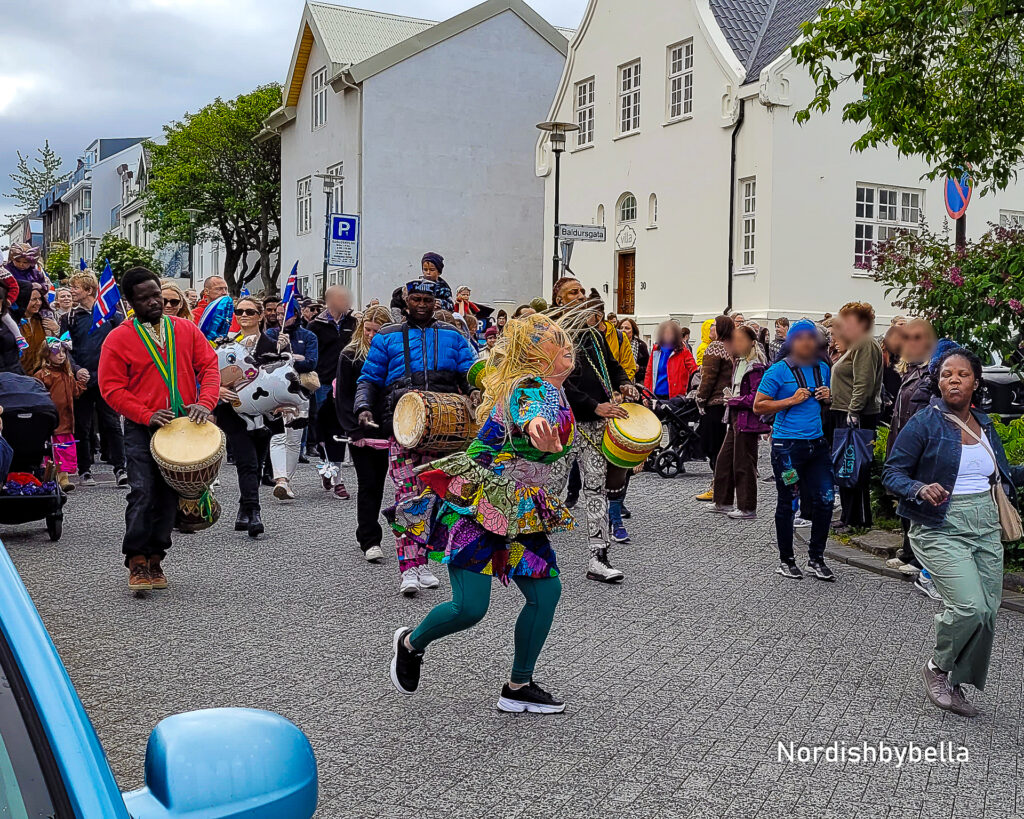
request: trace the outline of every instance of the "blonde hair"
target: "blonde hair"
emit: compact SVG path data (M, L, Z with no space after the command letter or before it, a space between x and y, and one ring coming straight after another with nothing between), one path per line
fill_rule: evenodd
M366 310L360 319L349 343L345 348L343 352L350 352L355 361L363 360L368 353L370 345L365 338L365 325L370 322L383 326L394 322L389 308L378 305Z
M160 281L161 291L167 290L171 290L179 297L180 301L178 312L174 315L179 318L192 319L192 315L187 298L181 288L174 282L168 279L164 279Z
M98 293L98 281L94 272L90 269L76 273L69 278L69 286L74 285L78 285L92 294Z
M547 316L539 313L508 321L490 355L482 379L484 393L483 400L477 410L477 418L480 423L484 423L496 407L508 417L512 395L525 381L542 379L552 373L554 362L540 346L546 343L552 343L562 348L574 349L570 337L558 322Z

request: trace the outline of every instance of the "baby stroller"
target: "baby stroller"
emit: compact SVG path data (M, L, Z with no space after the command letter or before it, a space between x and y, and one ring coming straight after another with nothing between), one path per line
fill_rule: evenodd
M663 432L661 445L648 458L645 465L645 470L654 472L664 478L673 478L686 473L685 465L687 461L702 458L701 442L697 430L700 418L695 399L689 396L680 396L667 400L658 399L648 390L640 388L655 414L662 421Z
M58 423L57 411L45 387L36 378L10 373L0 373L0 404L3 408L3 437L14 450L9 472L27 473L42 481L42 487L34 487L24 494L0 493L0 524L14 525L45 519L47 532L51 541L58 541L62 535L63 515L62 508L68 497L53 480L44 480L43 461L51 452L51 437ZM8 477L5 473L0 479L5 486Z

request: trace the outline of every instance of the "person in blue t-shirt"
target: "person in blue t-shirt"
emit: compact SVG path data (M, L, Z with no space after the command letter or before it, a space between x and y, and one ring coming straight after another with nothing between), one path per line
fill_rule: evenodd
M808 570L821 580L834 581L834 575L824 562L824 552L834 507L834 484L830 446L824 435L822 423L822 406L831 402L829 365L819 357L819 333L813 322L805 319L792 324L787 336L790 355L770 366L761 380L754 403L755 413L775 416L772 439L771 460L778 492L775 520L780 560L777 573L792 579L802 579L803 575L796 564L793 548L794 499L799 497L799 484L803 485L812 507Z

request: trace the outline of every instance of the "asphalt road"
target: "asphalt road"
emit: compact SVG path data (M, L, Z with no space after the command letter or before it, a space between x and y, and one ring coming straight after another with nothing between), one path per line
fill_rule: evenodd
M616 548L612 560L627 573L622 587L606 587L584 579L586 548L581 533L561 537L557 544L565 588L556 621L536 674L538 682L568 700L568 713L554 717L502 714L493 707L512 660L512 627L520 602L516 589L496 589L487 619L472 631L430 648L418 696L398 696L387 679L391 634L398 624L414 624L433 603L447 599L445 572L441 589L408 601L398 596L396 562L367 566L354 544L354 501L339 502L320 491L313 468L304 466L295 503L264 502L269 534L255 542L222 526L201 535L180 537L166 562L171 589L138 597L129 594L119 552L124 494L110 485L76 491L68 505L64 539L51 545L38 525L2 529L2 534L71 674L123 788L139 786L147 734L161 718L190 709L230 705L274 709L296 722L310 737L319 761L322 817L675 817L971 817L1024 816L1022 733L1024 617L1001 611L989 689L975 698L984 715L972 722L933 710L923 696L918 670L928 656L936 604L912 592L909 585L839 565L835 585L775 577L770 512L754 523L733 522L700 511L692 495L706 485L706 475L667 481L644 475L631 486L633 544ZM779 762L779 746L871 743L965 746L971 760L957 764ZM220 499L233 498L234 471L225 467ZM773 489L761 483L764 510L772 507Z

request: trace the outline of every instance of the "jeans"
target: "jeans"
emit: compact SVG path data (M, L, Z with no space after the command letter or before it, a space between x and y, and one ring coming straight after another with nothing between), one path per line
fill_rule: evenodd
M79 474L91 471L93 464L92 442L94 414L98 417L100 432L105 444L109 449L110 459L115 470L123 470L125 466L125 444L120 417L113 411L102 397L98 385L91 385L74 401L75 433L78 442L77 449Z
M794 562L793 538L794 534L793 518L796 506L801 496L801 486L806 490L804 494L810 501L811 525L809 556L812 561L819 561L823 558L834 506L835 495L830 446L827 440L823 437L813 440L772 438L771 459L778 495L775 522L780 559L784 562ZM798 483L787 485L782 478L790 469L795 471Z
M316 417L314 422L317 438L326 460L332 463L340 464L345 460L346 444L334 439L344 434L337 417L333 404L332 384L320 386L314 395L313 402L316 407Z
M230 449L235 460L239 489L239 509L247 512L260 511L259 489L260 485L260 467L267 454L270 437L269 432L264 429L248 431L245 423L232 408L224 404L219 404L215 411L216 422L224 432Z
M364 553L374 546L381 546L383 533L380 523L380 515L386 478L388 474L388 451L375 449L370 447L352 445L350 451L358 480L357 499L357 518L356 537L358 545Z
M126 528L122 547L126 567L131 558L138 555L164 557L171 544L171 535L178 506L178 495L165 481L150 453L151 430L147 427L125 420L124 444L130 488L125 516Z

